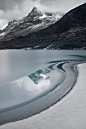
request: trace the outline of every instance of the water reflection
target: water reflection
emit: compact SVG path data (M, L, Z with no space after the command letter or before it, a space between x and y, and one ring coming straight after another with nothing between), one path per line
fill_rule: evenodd
M5 51L0 51L0 109L9 107L22 103L31 99L45 91L48 90L56 85L61 82L65 72L66 71L62 72L57 69L62 69L62 65L57 68L55 64L60 60L75 60L80 59L84 56L86 56L86 51L63 51L28 51L20 50L22 51L12 50L6 50L8 51L3 50ZM46 70L46 68L48 64L50 65ZM82 56L79 56L77 55L81 55ZM71 55L73 56L70 56ZM20 78L22 79L19 79Z
M36 77L34 76L38 74L36 73L38 72L35 72L33 77L32 80L29 76L31 75L22 78L10 83L0 87L0 104L1 102L0 109L2 109L7 108L15 105L23 103L23 102L31 100L31 99L40 94L43 92L45 92L48 88L48 91L50 87L51 88L61 81L62 79L62 74L64 74L60 71L56 70L48 70L50 71L45 73L47 74L40 73L38 77L37 75ZM34 78L35 78L36 81L37 79L37 82L35 83ZM45 71L46 69L45 70L41 70L41 71Z

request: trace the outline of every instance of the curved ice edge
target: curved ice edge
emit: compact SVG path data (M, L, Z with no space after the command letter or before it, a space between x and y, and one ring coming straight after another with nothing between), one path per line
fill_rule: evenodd
M10 110L14 110L15 108L19 108L26 105L31 103L45 96L49 93L56 89L64 80L65 78L65 73L64 75L61 79L58 84L56 84L52 87L45 91L41 93L35 97L25 102L18 104L14 106L9 107L2 109L0 109L0 113L2 113ZM57 67L57 70L61 72L63 74L65 72L62 67L63 64L66 64L61 62L56 64L55 63L48 66L47 69L49 69L54 70L54 66ZM61 68L59 68L59 65L61 65ZM55 65L56 65L57 66L55 66Z
M63 68L66 72L66 79L61 83L59 87L56 87L58 88L54 90L45 96L43 96L40 100L40 98L32 103L30 104L32 105L25 105L24 109L24 113L23 115L21 114L23 110L21 106L19 109L14 109L14 110L1 113L0 116L3 115L5 118L8 115L14 116L16 117L10 120L3 119L5 120L4 122L0 122L0 125L10 122L15 122L13 121L21 120L34 115L39 113L47 109L55 104L59 101L70 92L76 82L78 74L78 72L76 66L77 62L72 63L74 62L66 64L63 65ZM30 114L27 114L28 109L29 107L29 111L28 113ZM18 112L18 114L15 113ZM19 117L17 116L20 115ZM39 106L40 104L40 108Z

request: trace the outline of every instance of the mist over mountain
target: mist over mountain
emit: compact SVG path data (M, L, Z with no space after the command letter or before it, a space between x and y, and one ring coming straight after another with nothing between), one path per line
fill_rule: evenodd
M54 14L49 14L47 13L43 14L39 11L38 15L35 7L33 10L36 10L31 12L34 12L30 14L25 18L24 19L28 19L28 17L31 18L31 24L39 25L43 23L47 23L40 27L36 26L38 27L32 31L32 29L30 33L22 32L22 34L15 38L13 34L13 39L11 39L6 36L5 37L3 43L2 41L0 47L1 49L6 48L18 48L16 49L23 48L40 49L86 49L86 3L84 4L79 6L73 9L67 13L62 17L58 18L55 21L56 15ZM35 17L36 15L36 20L32 20L34 16ZM43 18L41 21L39 17ZM48 17L48 19L47 19L46 17ZM12 31L13 32L14 28ZM26 21L28 20L24 20ZM46 21L48 20L48 22ZM50 16L51 15L53 16ZM52 17L54 18L51 18ZM51 20L52 19L54 20ZM19 31L19 28L18 29ZM10 41L7 41L8 40Z

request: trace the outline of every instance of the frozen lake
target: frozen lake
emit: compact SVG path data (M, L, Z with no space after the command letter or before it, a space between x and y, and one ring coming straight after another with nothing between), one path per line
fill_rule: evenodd
M43 50L38 51L22 50L3 50L1 51L0 52L0 61L1 59L0 68L1 73L0 76L0 124L3 124L12 121L14 121L28 117L40 112L40 111L44 110L52 105L58 101L65 95L67 90L68 90L75 84L77 76L77 74L75 70L75 65L73 65L77 62L82 62L86 60L86 51L80 50L70 50L72 51L65 50L61 50L55 51L51 50L47 51ZM70 82L68 82L68 77L70 80ZM61 89L57 87L60 85ZM17 112L17 114L14 113ZM12 118L13 115L13 120Z

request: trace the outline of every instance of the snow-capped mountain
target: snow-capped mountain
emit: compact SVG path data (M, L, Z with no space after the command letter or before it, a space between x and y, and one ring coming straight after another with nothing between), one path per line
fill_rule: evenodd
M0 41L0 49L19 49L23 48L27 49L86 49L86 3L83 4L73 9L68 12L59 20L57 20L58 18L54 16L59 16L56 14L49 13L41 14L40 12L40 15L35 14L35 16L31 15L30 17L29 15L16 23L17 25L13 28L7 36L6 34L7 40L8 40L8 36L12 34L9 34L12 33L14 39L9 40L9 41ZM24 36L19 36L17 38L14 38L14 34L18 33L18 35L22 32L23 31L22 35L28 34L28 35ZM17 31L16 32L16 33L13 32ZM32 31L34 33L31 33ZM26 25L26 30L25 28ZM13 25L13 22L12 23ZM55 22L57 23L54 23ZM30 25L27 25L28 24ZM53 25L50 25L51 24ZM50 27L47 27L48 26ZM41 31L38 31L39 30Z
M10 40L20 36L24 36L29 34L30 33L38 31L47 27L52 24L53 24L60 19L63 15L64 14L58 13L42 13L39 11L38 10L35 6L30 13L25 17L18 21L16 20L14 20L8 23L8 24L4 30L3 29L1 33L0 31L0 39L4 41Z

